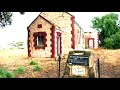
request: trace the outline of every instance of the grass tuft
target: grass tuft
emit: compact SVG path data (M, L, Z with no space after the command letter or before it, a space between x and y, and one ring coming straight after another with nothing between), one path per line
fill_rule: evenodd
M25 67L24 66L20 66L16 68L15 73L16 74L23 74L25 69Z
M0 78L14 78L15 76L14 72L6 70L7 69L0 68Z
M31 60L30 65L38 65L38 63L34 61L32 61Z
M42 69L40 66L36 65L35 65L33 69L33 71L41 71Z

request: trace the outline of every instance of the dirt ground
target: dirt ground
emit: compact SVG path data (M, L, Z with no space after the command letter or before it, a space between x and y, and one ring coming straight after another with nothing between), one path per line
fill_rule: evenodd
M22 74L15 77L17 78L58 78L58 61L54 60L56 59L45 58L47 59L43 58L28 58L27 55L27 50L21 49L17 50L0 50L0 68L5 68L9 70L14 70L19 66L25 66L25 72ZM109 50L99 49L95 49L97 50L93 50L94 55L96 59L99 58L100 62L100 74L101 78L120 78L120 49L118 50ZM33 66L29 64L31 60L38 62L38 64L44 69L41 71L33 71ZM67 59L65 59L61 61L61 77L64 71L66 60Z
M58 61L54 59L48 58L28 58L27 55L27 50L21 49L18 50L18 49L14 50L1 50L0 53L0 68L6 68L7 70L11 70L11 71L15 70L18 66L24 66L25 68L25 72L22 74L17 76L16 78L58 78ZM30 64L31 59L32 61L36 61L40 66L41 68L42 66L42 70L40 71L33 71L33 66L31 65ZM61 76L62 76L65 66L66 60L61 60L61 66L60 68L61 72Z

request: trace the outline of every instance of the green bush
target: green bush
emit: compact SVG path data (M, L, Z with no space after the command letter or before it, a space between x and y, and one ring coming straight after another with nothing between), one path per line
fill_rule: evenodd
M35 65L33 69L33 71L41 71L42 69L40 66L36 65Z
M14 78L15 76L14 72L10 71L7 71L5 75L6 75L7 78Z
M24 49L23 46L23 42L16 42L16 47L19 49Z
M110 36L110 38L106 38L104 39L104 43L103 47L107 49L120 49L120 32L117 32L117 33Z
M104 46L103 47L107 49L112 49L113 47L113 39L107 38L105 39L104 40Z
M0 68L0 78L14 78L15 76L15 74L11 71L5 70L7 69Z
M10 45L12 47L10 49L18 48L19 49L24 49L23 44L23 42L14 42L14 41L11 43L7 45Z
M20 67L16 68L15 73L16 74L23 74L25 67L23 66L18 66Z
M38 65L38 63L34 61L32 61L31 60L30 65Z
M111 36L112 39L113 37L113 49L120 49L120 32L117 32L117 33Z

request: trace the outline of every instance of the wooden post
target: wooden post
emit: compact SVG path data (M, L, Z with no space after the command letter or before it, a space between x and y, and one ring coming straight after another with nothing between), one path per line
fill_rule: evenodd
M98 78L100 78L100 69L99 58L98 59Z
M58 78L60 78L60 62L61 58L59 53L58 58L58 68L59 66L58 73Z

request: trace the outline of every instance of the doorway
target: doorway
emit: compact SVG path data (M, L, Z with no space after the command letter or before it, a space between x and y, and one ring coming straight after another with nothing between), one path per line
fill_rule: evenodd
M94 48L94 38L88 38L88 48Z
M57 55L61 55L62 51L61 38L61 33L57 33Z

